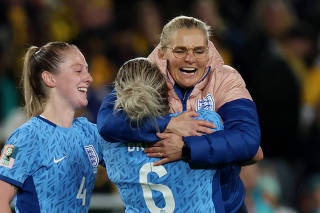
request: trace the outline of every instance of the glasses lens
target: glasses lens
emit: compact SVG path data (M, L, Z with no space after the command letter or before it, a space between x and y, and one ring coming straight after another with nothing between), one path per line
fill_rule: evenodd
M206 57L207 53L207 49L205 48L204 48L200 47L202 48L197 48L193 49L193 53L196 58L198 59L202 59Z
M175 57L182 59L183 58L187 55L187 51L189 51L185 48L179 48L181 47L172 49L172 51Z
M181 59L185 58L187 56L188 52L189 49L182 47L176 47L178 48L173 48L172 51L175 57ZM198 59L202 59L206 57L207 55L207 48L203 47L198 47L200 48L191 49L194 56L195 57Z

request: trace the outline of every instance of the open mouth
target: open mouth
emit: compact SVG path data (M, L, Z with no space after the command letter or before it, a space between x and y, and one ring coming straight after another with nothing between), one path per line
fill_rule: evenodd
M87 88L83 87L81 87L77 89L79 90L77 91L84 92L86 93L87 92Z
M195 68L180 68L180 71L186 73L194 73L198 70Z

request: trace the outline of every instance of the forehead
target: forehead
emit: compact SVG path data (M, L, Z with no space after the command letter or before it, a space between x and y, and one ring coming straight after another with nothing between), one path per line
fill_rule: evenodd
M86 61L83 55L77 48L71 47L63 52L63 56L64 58L63 63L60 65L71 66L81 65L84 66L88 66Z
M207 39L203 31L199 29L195 28L187 29L189 28L181 28L183 29L179 29L172 33L170 45L171 43L172 47L177 47L177 46L181 47L194 48L192 47L206 46L207 44Z

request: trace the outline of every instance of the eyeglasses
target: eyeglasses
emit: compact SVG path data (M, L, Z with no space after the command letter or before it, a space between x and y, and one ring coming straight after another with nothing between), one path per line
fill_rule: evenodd
M194 48L178 47L173 48L171 47L166 47L170 49L171 49L174 56L179 59L184 59L187 55L190 49L195 58L199 59L203 59L207 56L208 52L208 48L206 47L198 47Z

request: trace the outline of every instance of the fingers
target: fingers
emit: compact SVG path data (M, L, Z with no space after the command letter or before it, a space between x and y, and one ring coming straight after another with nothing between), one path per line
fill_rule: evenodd
M147 155L148 157L161 158L165 156L165 154L161 152L154 152L150 153L147 153Z
M199 117L200 115L194 111L188 111L183 113L181 114L183 114L190 117Z
M190 136L202 136L203 134L199 132L196 132L192 135Z
M146 153L163 153L163 148L159 147L148 147L150 148L145 148L144 151Z
M198 120L198 125L205 127L212 128L216 128L216 125L208 121L202 120Z
M170 135L171 134L173 133L169 133L164 132L162 133L156 133L157 137L161 139L164 139L169 137Z
M208 134L210 134L214 132L214 130L204 127L199 127L197 132L201 134L200 135L201 137L202 134L201 133Z
M153 163L155 164L152 165L157 166L162 165L167 163L171 161L167 158L164 158L160 160Z

